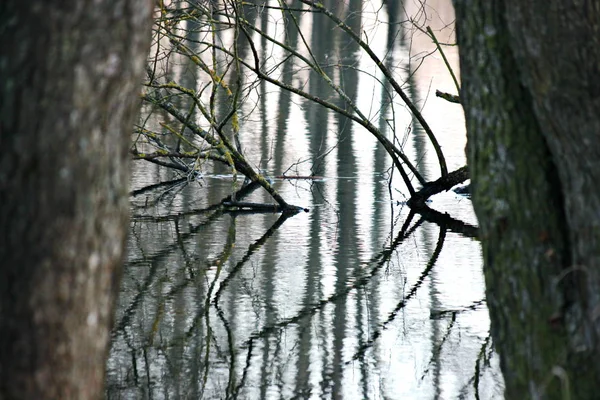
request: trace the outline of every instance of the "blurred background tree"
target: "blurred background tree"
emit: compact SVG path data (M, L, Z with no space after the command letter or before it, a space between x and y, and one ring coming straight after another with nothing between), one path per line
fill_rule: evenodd
M140 85L149 46L152 3L146 0L21 2L9 0L0 4L0 74L3 80L0 89L0 247L0 399L90 399L103 397L104 367L128 223L129 146L131 128L138 114Z

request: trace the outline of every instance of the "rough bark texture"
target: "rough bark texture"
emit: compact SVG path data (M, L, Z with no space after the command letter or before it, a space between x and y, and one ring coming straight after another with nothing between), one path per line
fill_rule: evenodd
M600 6L598 2L455 0L463 88L460 96L465 112L469 144L468 156L473 186L473 201L481 227L488 301L492 323L492 334L499 354L506 383L506 398L558 398L597 399L600 386L599 340L600 314L600 192L594 187L600 179L600 50L599 42Z
M3 0L0 8L0 162L0 399L87 399L101 397L112 312L127 227L128 147L131 129L140 102L136 99L149 43L152 3L146 0L88 1L33 1Z

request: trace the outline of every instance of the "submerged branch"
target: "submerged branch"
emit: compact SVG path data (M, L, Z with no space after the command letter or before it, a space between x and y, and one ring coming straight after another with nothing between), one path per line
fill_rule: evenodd
M468 166L464 166L448 174L444 177L442 177L435 181L427 183L406 202L409 207L418 209L425 206L425 201L435 194L451 189L452 187L465 181L469 178Z
M307 212L310 211L306 208L296 207L292 207L282 208L281 205L275 204L255 203L249 202L229 201L222 203L226 211L238 211L261 212L274 212L295 213L303 211Z

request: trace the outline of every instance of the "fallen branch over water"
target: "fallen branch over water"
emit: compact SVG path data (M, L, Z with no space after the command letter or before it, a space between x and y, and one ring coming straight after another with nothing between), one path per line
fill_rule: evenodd
M438 90L437 89L435 95L450 102L460 104L460 97L457 95L449 94L451 93L442 92Z
M326 179L322 176L313 176L315 175L308 176L288 175L281 175L274 177L277 179L299 180L321 180Z
M283 207L278 204L257 203L247 202L228 201L222 203L226 210L231 211L240 211L261 212L267 211L277 213L279 212L288 213L308 212L310 210L301 207L288 205L289 206Z
M456 185L461 183L469 178L468 166L463 167L458 169L435 181L427 183L408 200L407 204L409 207L418 209L426 206L425 201L433 195L450 189Z

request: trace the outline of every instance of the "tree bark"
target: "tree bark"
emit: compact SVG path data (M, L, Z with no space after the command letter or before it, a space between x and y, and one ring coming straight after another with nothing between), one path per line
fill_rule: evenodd
M531 398L565 398L596 399L600 388L599 340L600 317L600 193L594 185L600 179L600 79L600 8L596 2L489 0L455 0L462 82L461 99L465 112L468 136L468 158L472 181L473 202L480 224L484 257L487 297L492 323L492 335L499 353L506 386L506 398L522 398L527 392Z
M4 0L0 5L0 77L0 256L0 399L89 399L101 397L110 327L127 229L128 207L128 150L131 129L139 108L135 95L139 92L143 68L150 40L152 3L146 0L84 1L34 1Z

